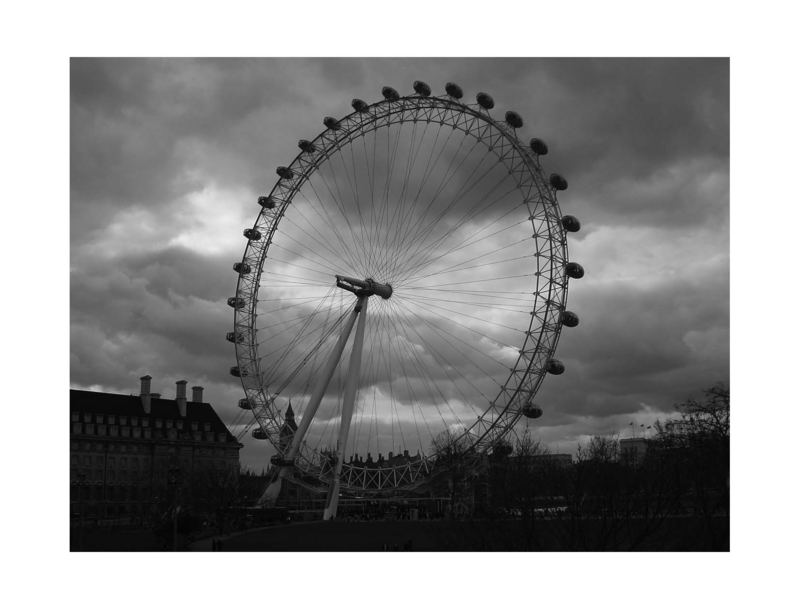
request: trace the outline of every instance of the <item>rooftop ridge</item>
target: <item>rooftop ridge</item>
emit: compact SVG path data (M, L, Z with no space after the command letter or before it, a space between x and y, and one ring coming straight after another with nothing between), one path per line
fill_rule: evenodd
M235 442L235 438L211 404L207 402L188 402L186 417L181 417L176 398L152 398L150 413L145 412L140 395L130 395L75 389L70 389L70 412L75 413L111 415L137 417L147 419L180 419L188 422L207 423L211 425L211 431L215 433L225 433L227 440Z

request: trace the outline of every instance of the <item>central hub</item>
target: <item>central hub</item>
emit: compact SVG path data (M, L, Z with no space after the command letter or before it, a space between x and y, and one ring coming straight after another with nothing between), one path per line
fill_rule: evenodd
M337 275L336 274L337 287L353 292L356 296L363 297L368 297L373 295L377 295L384 299L389 299L394 291L390 283L385 284L379 283L371 278L367 278L363 280Z

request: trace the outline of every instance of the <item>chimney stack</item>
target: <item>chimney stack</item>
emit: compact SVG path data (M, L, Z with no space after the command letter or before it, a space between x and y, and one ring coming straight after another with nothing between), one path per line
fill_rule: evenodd
M192 402L199 403L203 402L203 386L193 386L192 389Z
M177 389L176 392L176 400L178 407L181 418L182 417L186 418L187 408L186 389L187 381L185 380L181 380L176 382Z
M145 414L150 414L151 409L151 405L150 400L151 400L150 391L150 382L152 377L150 375L146 375L140 378L141 383L140 396Z

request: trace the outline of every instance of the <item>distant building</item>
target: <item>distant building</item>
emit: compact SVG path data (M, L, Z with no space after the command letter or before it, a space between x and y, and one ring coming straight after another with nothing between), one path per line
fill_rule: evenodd
M628 438L619 440L619 457L621 463L635 467L641 464L647 451L648 441L644 438Z
M378 453L377 458L373 458L372 454L368 452L365 458L357 453L350 456L348 463L353 464L371 469L378 469L386 467L394 467L406 464L418 464L422 459L418 449L415 455L411 455L407 449L400 453L396 454L390 450L385 458L382 453Z
M124 395L76 390L70 390L70 457L71 513L90 520L143 521L175 505L208 512L235 493L239 472L239 450L243 447L228 430L210 404L203 401L203 387L193 387L191 401L186 396L186 381L177 381L175 399L165 399L150 391L150 375L141 378L140 395Z

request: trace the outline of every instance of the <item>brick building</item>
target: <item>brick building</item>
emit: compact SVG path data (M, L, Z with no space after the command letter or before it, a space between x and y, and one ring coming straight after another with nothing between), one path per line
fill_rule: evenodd
M239 470L239 451L242 446L229 431L209 403L203 401L203 387L193 387L191 400L186 397L186 381L177 381L175 399L162 399L160 394L150 392L150 376L141 378L140 395L124 395L78 390L70 390L70 455L71 515L91 521L147 522L176 504L203 514L210 513L235 496Z

